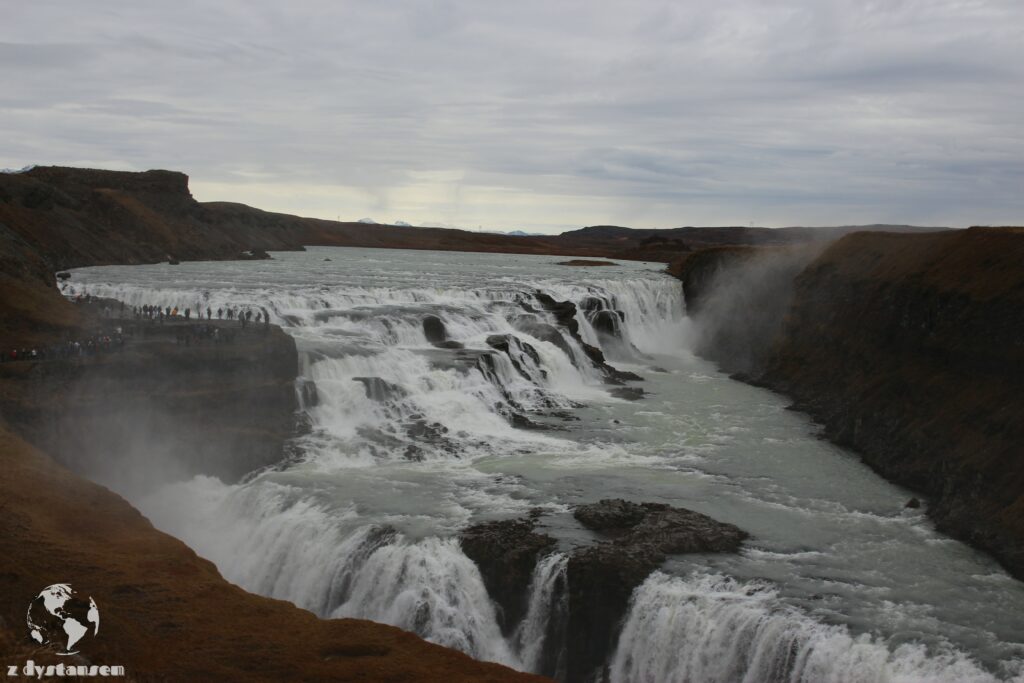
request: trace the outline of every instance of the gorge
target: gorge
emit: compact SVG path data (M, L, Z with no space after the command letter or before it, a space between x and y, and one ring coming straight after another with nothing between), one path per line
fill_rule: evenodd
M995 395L1009 408L976 423L987 444L1002 443L1005 492L1014 490L1013 448L1021 442L1012 420L1016 326L1015 233L970 230L950 236L850 236L833 245L701 250L672 267L684 286L650 263L623 261L599 268L560 266L559 257L324 247L273 253L271 259L73 268L63 292L144 305L267 309L278 328L218 352L169 346L127 347L123 361L84 368L70 380L48 364L4 365L4 416L34 445L128 499L161 529L181 539L241 588L301 606L286 618L308 633L303 614L317 614L335 637L377 639L336 648L320 634L314 659L326 678L333 664L397 659L402 647L470 678L516 674L429 650L353 618L392 624L475 657L567 680L1007 680L1021 676L1023 590L989 558L935 530L929 519L985 548L985 541L949 523L981 508L1012 522L1012 503L1003 492L985 509L976 500L1002 485L996 469L982 469L969 499L942 500L943 489L967 492L954 454L941 457L941 468L903 483L929 495L924 509L903 507L914 493L885 482L849 453L824 441L817 427L780 396L730 378L718 368L792 394L839 442L864 452L869 463L890 477L871 443L900 444L908 408L876 389L867 367L889 376L900 363L873 339L923 338L908 349L929 377L951 359L995 387L978 392L974 420ZM948 284L977 298L911 296L889 282L935 283L944 254L974 253L978 261L960 265L972 274L1007 271L996 289L962 279ZM89 458L72 459L103 411L141 427L115 432ZM990 548L1014 572L1012 523L992 528ZM150 587L113 581L105 604L144 599ZM836 404L837 355L858 359L859 381L843 379L843 403ZM1001 335L947 335L969 311L978 312L963 329L1005 330ZM897 258L899 243L930 245L931 259ZM42 264L53 270L96 263L68 255ZM880 313L878 331L853 312L856 302ZM11 586L24 584L31 563L6 573ZM259 245L236 240L218 256L231 256ZM213 567L195 557L189 587ZM144 456L153 442L170 445L157 461ZM938 410L924 435L940 423L963 424ZM198 435L204 418L229 429ZM33 505L8 481L15 506ZM880 414L892 416L888 433L871 423ZM84 313L73 306L53 329ZM3 614L11 622L19 607L12 597ZM296 411L295 432L278 420ZM124 456L105 469L102 454Z

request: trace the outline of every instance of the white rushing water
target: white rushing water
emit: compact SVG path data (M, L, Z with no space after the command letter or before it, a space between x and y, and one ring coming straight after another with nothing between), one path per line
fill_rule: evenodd
M504 636L479 572L453 535L467 524L543 510L542 525L566 548L585 539L569 515L570 505L611 497L672 503L739 525L753 535L740 554L674 557L637 590L609 668L613 681L955 681L1022 680L1024 590L984 556L937 533L919 510L903 510L908 493L883 481L849 455L818 439L814 425L785 409L785 399L731 380L686 351L687 327L680 285L653 264L630 263L601 268L567 268L551 257L319 248L276 255L272 261L90 268L73 271L71 288L140 305L264 310L297 339L303 376L297 388L308 431L294 440L295 459L234 484L205 476L129 488L134 477L104 482L128 495L156 524L216 563L227 578L252 591L291 601L324 617L355 616L390 623L470 654L528 670L558 672L545 641L564 612L565 553L551 554L537 563L524 620ZM543 307L542 296L575 302L582 340L602 349L616 367L642 374L647 397L635 403L614 398L583 350ZM424 319L434 315L461 349L435 347L425 335ZM522 429L524 419L556 430ZM509 352L494 352L500 334Z

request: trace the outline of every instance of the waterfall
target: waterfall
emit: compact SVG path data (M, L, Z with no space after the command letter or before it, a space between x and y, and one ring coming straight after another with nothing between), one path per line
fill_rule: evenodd
M518 651L520 660L525 670L556 677L564 673L563 630L568 616L566 574L568 556L562 553L553 553L541 559L535 568L529 589L529 599L527 613L513 635L513 640Z
M600 348L614 362L641 363L673 338L684 313L679 284L666 277L570 283L543 280L489 287L376 287L359 285L205 286L183 280L169 286L96 282L73 284L83 293L122 300L128 305L220 310L261 309L296 338L300 356L299 402L310 430L294 442L300 458L282 471L265 472L234 486L203 476L165 486L137 504L159 525L214 561L228 579L254 592L290 601L323 617L358 617L389 623L476 657L554 674L564 669L562 634L566 617L566 556L556 553L541 559L534 573L526 616L509 638L503 638L479 572L450 534L470 517L474 505L524 505L489 482L465 485L466 478L481 478L458 465L481 457L539 451L586 453L587 447L537 427L558 428L558 418L587 401L611 401L602 374L580 342ZM379 503L370 492L384 480L395 486L398 477L415 493L423 476L438 476L461 485L457 492L411 500L403 514L372 512ZM576 304L577 337L546 309L541 296ZM473 500L481 486L491 487L482 503ZM353 484L354 477L366 477L366 487ZM614 330L600 324L614 319Z
M770 584L755 581L743 582L724 576L698 573L684 579L656 572L637 588L610 666L612 683L730 683L734 682L755 683L925 683L935 681L991 683L997 680L960 651L929 653L923 645L910 643L893 647L866 634L854 637L845 626L825 624L784 603Z
M713 438L659 395L637 411L637 424L626 424L628 405L608 393L609 372L594 361L596 347L612 365L648 376L648 387L682 383L688 400L718 405L737 387L716 383L711 370L652 379L654 356L681 356L688 326L679 282L634 264L597 271L568 271L540 258L496 256L338 250L329 253L281 254L271 261L74 270L69 286L80 292L146 306L264 310L296 340L301 373L296 387L305 430L289 444L296 457L233 485L205 476L167 483L133 502L156 524L214 562L228 580L259 594L287 600L322 617L359 617L393 624L476 657L563 678L568 603L567 554L555 552L538 560L528 588L526 616L504 637L482 577L455 540L460 529L479 520L522 517L537 506L565 514L568 503L614 491L665 491L679 482L689 486L676 504L687 505L686 495L713 497L723 481L740 488L753 481L687 470L686 449L714 454L725 439ZM959 649L920 645L893 631L863 634L789 604L770 583L698 573L683 577L654 573L636 590L609 665L610 680L623 683L728 681L853 682L994 681L994 677ZM659 430L671 453L650 455L641 432ZM725 489L721 498L743 512L744 501ZM1012 643L985 662L1006 661ZM977 639L1005 640L1006 627ZM740 408L773 414L775 407L759 404ZM1019 671L1006 664L1005 677L1024 682ZM778 433L751 449L771 450ZM974 576L972 596L988 585ZM981 650L961 638L956 647Z

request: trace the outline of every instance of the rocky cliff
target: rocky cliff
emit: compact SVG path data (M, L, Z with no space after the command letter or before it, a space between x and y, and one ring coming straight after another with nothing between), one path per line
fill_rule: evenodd
M41 362L0 362L0 412L29 441L76 472L110 483L142 484L164 478L206 474L232 481L250 472L283 460L285 443L295 432L297 355L293 339L275 326L252 326L242 331L234 324L134 321L100 321L100 336L119 326L124 333L123 344L88 356L50 358ZM199 329L218 328L219 340L194 336L182 344L184 333Z
M734 267L712 253L703 258L718 262L727 282L744 283L734 298L775 296L776 330L771 335L743 335L744 355L761 358L757 364L741 369L755 382L794 397L795 406L824 425L829 438L860 453L866 463L888 478L926 495L930 515L941 529L995 555L1018 579L1024 575L1024 403L1024 228L974 228L964 231L916 235L857 233L839 239L787 282L766 280L758 273L778 271L764 265L778 260L775 254L748 256L744 266ZM711 338L751 330L742 315L717 319L707 314L707 304L723 281L699 276L714 267L697 259L677 266L676 273L690 283L685 296L697 303L696 322ZM718 354L728 368L735 354ZM704 351L715 359L715 347Z

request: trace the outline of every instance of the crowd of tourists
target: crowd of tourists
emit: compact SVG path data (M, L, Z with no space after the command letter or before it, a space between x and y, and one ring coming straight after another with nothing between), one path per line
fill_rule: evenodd
M151 320L162 324L169 320L203 320L212 321L215 315L217 320L239 321L242 328L254 322L269 326L269 312L263 309L254 313L252 309L218 307L215 312L211 307L204 308L198 304L196 308L171 306L162 307L149 305L132 308L132 315L137 319ZM104 314L110 317L115 313L108 305L104 310ZM124 306L122 302L120 314L124 318Z
M0 356L0 362L53 360L86 357L90 357L123 350L125 342L125 335L119 326L115 331L108 333L98 333L81 339L64 341L52 344L10 349L4 349Z
M75 293L72 287L64 290L71 302L78 304L99 304L99 317L120 323L114 328L82 338L44 345L0 348L0 362L57 360L91 357L124 349L125 338L139 332L144 338L158 333L155 326L172 323L176 343L180 345L234 343L236 331L213 324L213 320L237 321L242 330L253 324L262 325L264 331L269 329L269 312L264 309L254 311L250 308L219 307L215 310L208 306L185 307L145 305L130 307L124 303L95 298L85 293Z

